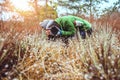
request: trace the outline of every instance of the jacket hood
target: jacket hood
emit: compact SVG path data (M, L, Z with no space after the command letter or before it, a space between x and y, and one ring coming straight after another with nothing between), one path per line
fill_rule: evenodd
M44 20L44 21L39 23L40 26L45 29L50 29L50 27L54 22L54 20Z

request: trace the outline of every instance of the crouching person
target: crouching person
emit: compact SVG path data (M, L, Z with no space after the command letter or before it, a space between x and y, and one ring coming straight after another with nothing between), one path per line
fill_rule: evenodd
M78 28L82 39L85 39L86 37L86 33L87 33L89 37L92 33L92 31L91 24L87 21L81 18L74 16L64 16L62 17L57 18L54 20L44 20L44 21L40 23L40 26L45 29L47 35L49 39L51 38L55 38L59 37L63 38L64 42L65 42L69 41L67 39L74 36L76 33L76 32Z

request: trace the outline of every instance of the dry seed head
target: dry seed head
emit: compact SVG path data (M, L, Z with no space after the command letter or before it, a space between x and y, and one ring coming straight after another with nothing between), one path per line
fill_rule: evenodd
M39 65L35 64L32 66L36 67Z
M108 69L108 73L109 75L111 71Z
M10 80L11 80L11 77L10 76L6 77Z
M108 59L111 59L111 56L108 56Z
M113 66L115 64L114 60L112 60L111 63Z
M36 69L32 68L32 72L33 71Z
M111 56L112 61L113 60L117 59L116 58L114 54L112 55Z
M99 64L100 67L102 67L102 64Z
M112 71L111 74L114 74L114 71Z
M89 80L93 77L89 74L85 74L84 76L85 80Z
M30 55L29 58L33 59L32 58L34 57Z
M6 63L5 68L8 68L10 66L7 64Z
M87 61L91 60L89 59L91 58L86 58Z
M102 64L99 64L97 67L98 70L101 70L102 68Z
M89 69L92 70L93 69L90 65Z
M100 76L100 80L103 80L105 78L102 76Z
M39 74L39 71L37 69L36 73Z
M99 66L96 67L98 68L96 69L101 70L101 67Z
M118 78L120 78L120 74L119 73Z
M18 78L14 78L13 80L20 80Z
M3 52L6 53L7 51L8 50L4 49Z
M53 65L57 65L57 62L54 62Z
M10 72L5 72L6 77L9 73Z
M2 42L6 39L2 38L1 37L0 42Z
M13 63L13 60L10 60L11 63Z
M102 57L102 54L100 52L99 56Z
M111 71L112 74L114 71L114 69L109 70Z
M117 70L118 69L114 68L114 71L117 72Z
M120 55L117 55L117 58L120 58Z

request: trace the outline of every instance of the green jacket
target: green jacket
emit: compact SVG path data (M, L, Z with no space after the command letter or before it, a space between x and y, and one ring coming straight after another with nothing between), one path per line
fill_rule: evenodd
M84 29L86 29L87 30L91 28L91 24L87 21L81 18L74 16L62 16L64 17L56 18L55 21L61 26L59 27L63 30L61 30L61 34L64 36L68 36L73 35L76 33L76 29L74 23L75 20L78 20L84 23L83 24Z

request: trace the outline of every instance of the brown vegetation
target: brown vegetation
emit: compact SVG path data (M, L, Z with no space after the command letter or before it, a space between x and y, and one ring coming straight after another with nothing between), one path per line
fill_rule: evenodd
M77 80L77 79L84 80L113 80L111 79L119 80L120 78L119 74L120 75L119 71L120 67L120 44L119 37L120 33L112 30L112 28L104 26L101 27L97 25L93 25L94 32L91 38L88 38L85 40L80 39L80 42L75 38L69 40L69 45L67 48L65 45L61 40L57 40L56 42L51 41L47 41L43 33L37 32L38 30L35 29L34 33L31 34L28 27L26 31L26 27L22 29L22 33L21 30L19 34L18 30L16 33L17 28L19 30L17 27L15 31L14 28L8 28L9 30L5 32L1 30L0 37L0 78L3 80L13 79L28 80L36 80L43 79L41 80L50 79L64 80L68 79ZM24 31L25 28L25 32Z

